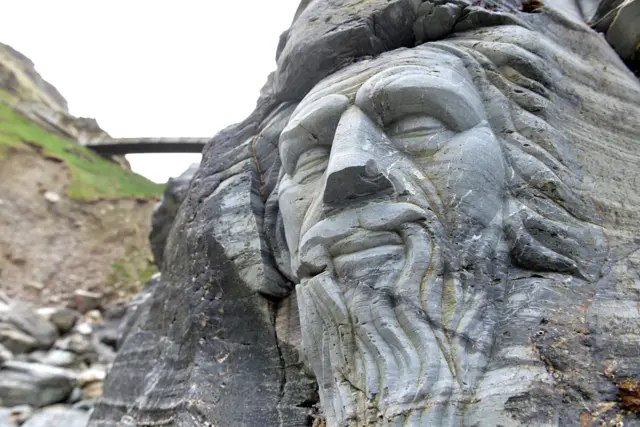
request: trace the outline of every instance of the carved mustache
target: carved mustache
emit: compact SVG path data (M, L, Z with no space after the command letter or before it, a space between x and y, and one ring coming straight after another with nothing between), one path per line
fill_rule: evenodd
M371 232L362 234L362 239L350 242L352 252L368 249L380 245L382 237L389 239L378 232L399 230L403 224L422 220L428 217L425 211L417 206L409 203L392 201L370 203L369 205L348 210L334 214L312 226L302 237L300 243L300 257L302 265L306 266L299 274L307 276L321 272L330 264L331 257L329 249L341 241L358 232L365 230Z

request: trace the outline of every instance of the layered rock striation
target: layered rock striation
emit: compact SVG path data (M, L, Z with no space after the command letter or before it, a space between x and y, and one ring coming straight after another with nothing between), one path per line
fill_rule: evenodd
M189 182L162 249L162 276L143 297L91 421L92 426L142 425L345 426L565 426L615 422L634 425L633 386L640 377L638 327L640 196L638 185L640 83L607 41L588 25L599 7L592 1L519 2L326 1L303 1L278 47L276 72L271 75L250 118L219 133L204 150L202 163Z

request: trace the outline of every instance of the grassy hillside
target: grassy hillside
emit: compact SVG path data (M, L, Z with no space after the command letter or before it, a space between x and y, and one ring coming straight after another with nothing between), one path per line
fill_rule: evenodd
M18 113L8 105L2 102L9 99L10 95L0 90L0 160L4 157L10 148L18 148L24 144L28 144L39 148L45 156L58 159L67 166L70 174L70 183L67 189L68 195L72 198L79 200L113 199L127 197L145 198L158 195L163 191L164 185L154 183L143 177L121 167L115 163L105 159L86 148L81 146L74 142L50 132Z

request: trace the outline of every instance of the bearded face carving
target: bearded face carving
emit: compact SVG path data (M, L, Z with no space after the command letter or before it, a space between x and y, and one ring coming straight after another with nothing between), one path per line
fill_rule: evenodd
M456 425L480 398L483 381L492 383L493 394L499 394L491 374L491 360L500 350L496 348L496 336L527 298L545 298L542 284L568 279L581 284L599 267L600 230L590 223L590 206L578 194L583 183L561 134L548 122L553 70L538 56L517 45L530 32L520 27L503 27L499 30L508 43L483 43L463 38L395 51L345 69L319 83L298 106L280 136L281 177L277 191L284 253L278 255L282 270L296 282L305 356L318 381L323 409L331 425ZM521 292L514 288L508 277L528 271L543 280ZM517 372L496 374L507 388L518 381ZM516 352L525 344L512 342L510 348Z

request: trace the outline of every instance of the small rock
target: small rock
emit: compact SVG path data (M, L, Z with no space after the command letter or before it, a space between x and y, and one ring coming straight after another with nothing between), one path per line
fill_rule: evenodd
M87 337L81 334L77 333L66 337L56 342L55 347L59 349L64 350L70 351L77 354L82 354L92 352L93 349L91 343Z
M92 339L92 343L93 349L97 355L97 361L104 364L109 364L113 363L116 357L116 353L113 348L101 342L99 336L93 336Z
M66 308L43 308L36 311L41 315L47 319L56 326L61 334L64 334L70 331L76 323L80 315L79 313L74 310Z
M102 322L102 315L100 311L98 310L91 310L86 313L84 317L85 321L85 323L96 324L101 324Z
M26 281L25 284L26 286L37 290L40 291L44 289L44 284L34 281Z
M0 367L6 362L12 360L13 360L14 357L11 351L7 349L4 345L0 344Z
M50 191L46 191L44 194L44 199L51 203L56 203L60 201L61 199L60 195L57 194L57 193Z
M102 302L103 294L94 292L91 292L79 289L74 292L74 298L75 308L81 313L85 313L91 310L99 308Z
M119 320L123 318L126 314L128 306L128 301L124 300L119 300L106 306L104 312L104 318L110 320Z
M31 406L27 405L21 405L12 407L8 418L10 420L18 425L22 424L34 414L34 410Z
M50 318L52 314L56 309L57 308L49 307L44 307L36 309L36 313L50 321Z
M17 301L9 305L2 305L0 308L0 322L8 323L13 325L18 329L28 335L36 339L39 347L48 348L53 344L58 334L57 328L45 318L39 314L25 303Z
M82 361L80 361L75 353L63 350L55 349L49 351L44 358L40 360L40 363L45 364L50 366L54 366L66 368L76 368L82 365Z
M77 325L75 331L82 335L91 335L93 332L93 327L88 323L82 323L78 325Z
M56 426L73 427L86 427L89 421L90 414L89 412L55 407L57 408L47 408L37 413L25 423L21 427L52 427Z
M90 369L81 373L78 378L78 384L82 387L88 384L95 382L101 382L106 378L106 373L104 370L96 369Z
M110 347L111 349L116 350L119 337L118 330L114 328L109 329L101 330L98 333L98 337L100 342Z
M39 344L36 339L26 334L13 325L8 323L0 323L0 344L6 349L15 354L21 354L29 352L37 348Z
M79 387L75 387L72 391L68 398L66 403L71 404L76 404L82 400L82 389ZM77 409L74 405L72 408Z
M101 381L97 382L90 383L84 386L82 389L83 400L101 397L103 393L103 382Z
M47 351L37 350L24 355L18 355L15 359L22 361L36 363L41 363L41 361L45 359L47 355Z
M0 370L0 406L14 406L26 403L35 407L41 407L64 401L71 392L76 382L72 373L63 369L40 364L12 361L8 361Z

